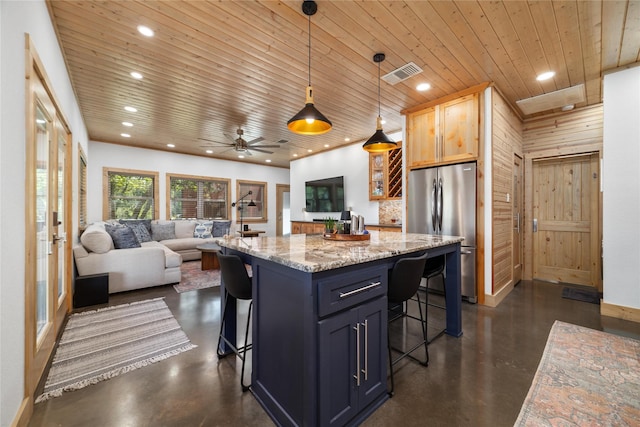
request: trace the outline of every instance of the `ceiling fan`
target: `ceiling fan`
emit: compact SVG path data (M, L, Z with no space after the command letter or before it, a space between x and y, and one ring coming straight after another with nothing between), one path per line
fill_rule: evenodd
M241 128L238 128L236 132L238 137L234 139L225 133L225 137L234 142L219 142L204 138L197 138L200 140L206 141L231 147L237 152L241 152L250 156L252 154L250 150L268 154L274 153L263 148L278 148L280 145L261 145L257 146L255 145L264 140L264 137L259 137L247 142L242 136L244 132ZM283 143L288 142L285 140L280 140L279 143ZM211 147L211 145L205 145L204 147Z

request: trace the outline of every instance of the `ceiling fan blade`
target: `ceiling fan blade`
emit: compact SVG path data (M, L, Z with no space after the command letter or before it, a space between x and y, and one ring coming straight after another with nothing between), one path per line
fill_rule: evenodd
M264 140L264 138L263 137L259 137L247 142L247 145L253 145L258 143Z
M249 148L254 151L256 151L269 154L273 154L273 152L271 151L263 150L259 148L253 147Z
M222 142L212 140L204 138L198 138L198 140L200 140L214 143L219 144L231 146L236 145L234 144L233 144Z
M233 137L225 133L224 136L228 139L234 143L235 146L236 143L236 138Z
M277 145L261 145L257 146L253 146L249 147L252 149L259 148L278 148L281 146Z
M244 153L245 154L249 156L252 156L252 154L249 150L245 150Z

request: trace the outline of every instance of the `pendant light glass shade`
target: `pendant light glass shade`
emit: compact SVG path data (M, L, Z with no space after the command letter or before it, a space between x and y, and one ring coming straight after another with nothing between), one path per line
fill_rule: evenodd
M315 108L313 100L313 89L311 85L311 25L310 27L311 16L315 14L317 10L317 5L315 1L304 0L302 6L302 12L308 16L309 26L308 33L309 39L308 43L309 57L308 67L309 81L306 91L306 100L304 108L295 115L286 123L289 130L297 134L308 135L319 135L328 132L332 127L332 123L321 113Z
M378 113L376 130L374 134L364 143L363 148L366 151L375 153L389 151L397 148L397 143L389 137L383 132L382 121L380 113L380 63L385 59L385 55L382 53L376 53L373 58L374 62L378 63Z

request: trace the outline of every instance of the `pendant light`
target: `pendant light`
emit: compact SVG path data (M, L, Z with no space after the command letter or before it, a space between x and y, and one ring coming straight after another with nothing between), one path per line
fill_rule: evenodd
M380 63L385 60L385 55L382 53L376 53L373 58L374 62L378 63L378 112L376 132L367 140L363 146L363 150L370 152L385 152L397 148L397 143L385 134L382 127L382 119L380 113Z
M289 130L297 134L308 135L319 135L328 132L332 127L332 123L321 113L314 107L313 98L313 89L311 83L311 16L315 14L317 10L317 5L315 1L310 1L304 0L302 6L302 12L308 16L309 41L308 46L309 53L308 72L308 85L306 89L306 106L301 110L286 123Z

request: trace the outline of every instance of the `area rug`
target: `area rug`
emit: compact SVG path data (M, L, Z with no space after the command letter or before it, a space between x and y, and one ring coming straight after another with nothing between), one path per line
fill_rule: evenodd
M62 395L63 392L77 390L87 386L174 356L196 347L188 339L162 298L125 304L71 315L64 330L54 357L45 385L43 393L36 399L36 403Z
M640 419L640 341L558 321L556 321L551 329L544 352L533 381L517 420L514 426L627 426L636 425Z
M202 271L201 266L201 260L193 261L183 262L181 269L181 281L179 284L173 285L175 290L179 293L220 286L220 270L218 269ZM245 265L249 274L251 275L251 268L249 265Z
M571 299L596 304L600 304L601 297L599 293L596 289L584 289L572 287L564 287L562 291L562 298Z

